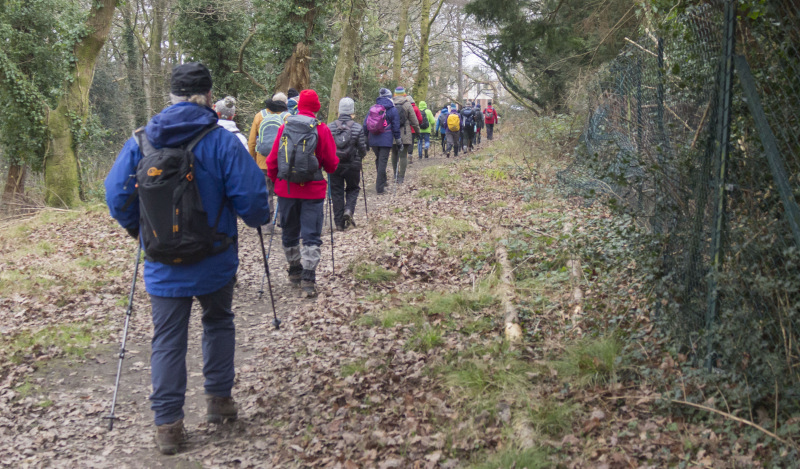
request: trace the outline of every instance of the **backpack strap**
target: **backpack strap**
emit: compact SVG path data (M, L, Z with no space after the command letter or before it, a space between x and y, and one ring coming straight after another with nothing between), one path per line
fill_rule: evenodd
M210 125L205 128L194 137L189 143L184 146L184 149L189 152L192 152L194 148L199 142L204 137L209 133L219 127L221 127L216 123Z
M137 143L139 147L144 155L145 150L142 145L143 145L143 140L148 142L145 143L149 146L149 141L147 141L147 138L142 139L142 135L145 135L144 131L145 127L143 126L133 131L132 136ZM130 206L133 202L138 196L138 184L135 184L133 192L129 196L126 201L121 210L124 212L127 211ZM133 175L135 179L135 171ZM153 147L150 146L148 149Z
M221 241L220 245L212 249L210 255L218 254L228 249L229 247L237 242L237 236L232 237L223 233L219 233L217 230L226 202L226 198L223 197L215 222L212 228L212 230L215 241ZM194 163L194 156L193 149L206 135L220 126L218 124L214 123L205 128L192 139L189 143L184 146L185 151L189 153L191 159L190 166L193 167Z
M266 109L262 109L260 112L262 116L262 120L264 117L265 119L267 115L267 111Z

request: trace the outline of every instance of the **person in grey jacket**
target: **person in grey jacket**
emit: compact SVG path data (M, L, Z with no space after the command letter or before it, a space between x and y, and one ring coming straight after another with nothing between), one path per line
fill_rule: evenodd
M336 153L339 159L339 164L336 171L329 177L334 220L337 230L342 231L350 227L356 227L353 217L360 189L359 185L362 167L362 160L367 152L365 129L354 120L354 101L348 97L340 99L339 106L339 116L329 127L336 143Z
M393 101L399 116L401 113L405 116L399 120L405 124L400 128L401 138L400 145L395 144L392 150L392 157L391 161L392 167L395 172L395 177L398 184L403 183L408 161L408 154L412 151L413 139L412 128L416 134L420 134L419 122L410 100L405 91L404 87L399 86L395 89Z

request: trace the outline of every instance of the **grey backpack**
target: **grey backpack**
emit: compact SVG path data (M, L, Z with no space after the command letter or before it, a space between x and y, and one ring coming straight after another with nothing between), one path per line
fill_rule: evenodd
M316 119L301 115L294 115L287 118L281 138L277 156L278 168L277 178L293 183L302 183L324 179L320 168L320 164L315 154L318 138L317 127L318 123Z

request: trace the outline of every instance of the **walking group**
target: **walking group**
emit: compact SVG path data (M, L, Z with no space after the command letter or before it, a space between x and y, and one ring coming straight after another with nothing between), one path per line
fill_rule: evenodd
M329 125L316 119L321 103L314 89L273 94L254 118L248 139L235 125L236 100L230 96L212 104L212 76L206 66L195 62L176 66L171 73L170 98L172 103L134 133L121 150L105 182L106 200L111 214L140 245L135 264L145 252L144 278L152 309L153 333L151 359L151 408L155 414L155 443L162 454L176 454L187 440L183 411L187 382L186 360L189 318L193 300L196 296L202 309L203 339L203 369L207 422L219 424L238 419L238 407L233 399L235 334L232 303L238 265L237 217L261 234L263 226L273 237L279 222L282 247L287 261L289 282L305 297L316 297L316 269L320 262L326 193L330 194L331 220L339 231L355 226L354 212L363 181L362 162L370 147L374 153L377 172L375 191L383 195L388 184L387 167L391 163L393 184L403 185L408 164L412 164L415 142L418 158L428 158L432 135L441 136L444 155L472 150L485 126L489 141L498 118L490 103L483 112L477 103L460 110L455 104L444 108L436 118L423 100L417 105L402 87L382 89L361 123L356 121L354 100L345 96L338 104L338 118ZM116 397L136 278L134 274L109 425L113 426ZM266 277L269 282L268 256L261 237Z

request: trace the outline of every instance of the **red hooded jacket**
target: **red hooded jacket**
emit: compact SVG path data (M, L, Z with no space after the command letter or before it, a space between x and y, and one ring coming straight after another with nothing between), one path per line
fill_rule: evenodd
M492 107L490 104L484 111L485 120L485 124L493 124L497 123L498 119L497 113L496 112Z
M411 104L417 118L418 122L422 123L422 114L415 102L414 104L413 101ZM413 127L411 128L412 134L416 133Z
M277 179L278 168L277 155L279 145L274 145L266 159L267 173L269 178L275 183L275 192L279 197L305 199L321 199L325 198L327 187L327 180L313 181L300 184L291 182L290 194L285 180ZM335 172L339 162L336 152L336 146L332 135L326 124L320 122L317 127L318 139L315 154L320 162L320 167L329 174ZM314 90L304 90L300 93L298 105L298 114L314 118L321 107L318 97ZM285 126L281 126L277 132L276 141L281 138Z

